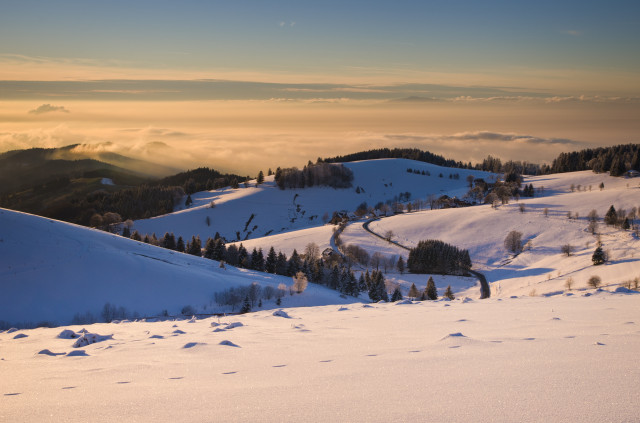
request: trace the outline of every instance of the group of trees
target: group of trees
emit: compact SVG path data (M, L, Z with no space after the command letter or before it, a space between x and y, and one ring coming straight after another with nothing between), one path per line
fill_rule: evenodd
M275 181L280 189L286 189L301 188L317 186L329 186L335 188L348 188L352 186L353 172L348 168L340 164L319 163L313 164L310 162L301 170L294 167L284 169L278 168L275 173Z
M426 240L418 242L418 245L410 250L407 262L407 266L411 273L431 273L440 274L463 275L467 274L472 265L468 250L459 248L439 240Z
M627 144L614 146L591 149L586 149L576 152L562 153L551 163L550 172L557 173L587 170L592 170L597 173L610 172L610 176L620 176L630 169L640 171L640 144Z

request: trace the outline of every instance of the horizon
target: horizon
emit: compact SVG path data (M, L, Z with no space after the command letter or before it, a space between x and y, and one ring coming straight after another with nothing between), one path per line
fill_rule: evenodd
M480 4L470 1L443 3L327 2L315 5L284 1L267 4L255 1L227 3L190 1L185 3L153 2L90 4L72 0L56 4L34 1L5 5L0 21L0 122L0 151L36 147L56 147L79 143L180 168L207 167L252 174L269 167L300 166L315 157L340 155L373 148L419 148L462 162L481 160L489 154L502 159L549 163L560 151L632 143L640 129L640 58L635 54L640 34L634 19L640 6L628 1L600 4L539 2L528 6L495 0Z

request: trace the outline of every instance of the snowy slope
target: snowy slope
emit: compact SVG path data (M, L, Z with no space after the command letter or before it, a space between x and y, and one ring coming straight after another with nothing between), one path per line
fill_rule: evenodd
M494 299L466 302L458 300L397 305L387 304L336 306L285 309L289 319L265 311L239 316L180 322L97 324L85 327L91 332L113 338L77 349L72 346L76 340L57 338L62 328L0 333L0 420L8 422L64 421L68 422L159 421L281 422L286 421L314 422L323 421L378 422L404 421L465 422L636 422L640 411L635 395L640 389L640 371L636 361L640 345L639 294L612 294L601 292L588 297L578 295L541 298ZM77 333L83 326L66 327ZM235 321L244 324L227 330Z
M197 311L207 313L219 311L212 302L213 294L231 287L246 286L255 281L264 286L282 283L292 285L288 278L229 268L220 270L218 262L179 253L127 239L100 231L0 208L0 319L12 323L38 323L44 321L62 324L67 323L78 313L90 312L98 318L105 303L110 303L141 315L157 315L164 310L176 315L186 305L192 305ZM312 285L301 295L287 296L282 300L286 306L348 303L346 299L340 298L336 292ZM265 307L275 307L269 302Z
M430 195L463 196L467 190L466 176L470 175L488 180L492 177L488 172L446 168L426 163L403 159L381 159L343 164L354 172L353 187L348 189L336 189L325 187L315 187L303 189L281 190L274 184L273 177L266 177L265 184L255 187L255 181L246 189L241 183L241 188L234 190L229 188L192 194L193 205L185 210L182 206L174 213L150 219L136 221L133 228L144 234L156 233L159 237L168 231L186 239L198 234L202 240L214 236L217 231L229 241L251 239L298 229L321 226L325 213L330 217L334 211L353 211L364 201L370 206L390 200L404 192L411 192L412 200L418 198L424 200ZM431 176L408 173L407 168L428 172ZM459 174L459 179L449 179L449 174ZM361 193L355 193L358 186L362 189ZM210 207L211 202L215 202L215 208Z
M640 190L637 180L611 177L587 171L529 178L524 182L546 187L540 197L519 200L526 207L523 214L516 202L493 209L489 206L477 206L470 208L426 211L389 217L371 224L371 228L380 234L392 229L395 240L410 247L425 239L439 239L469 250L475 268L485 273L492 285L492 295L542 294L564 290L566 278L574 278L574 288L584 288L589 277L596 275L601 277L604 285L614 285L640 276L640 256L636 254L640 245L640 240L631 232L608 227L601 222L610 205L628 210L640 206ZM604 249L610 251L611 261L602 266L593 266L591 260L597 239L587 231L587 215L593 208L600 216L599 230ZM505 249L503 243L505 237L512 229L523 233L523 242L531 241L531 248L514 258ZM358 223L354 223L352 232L346 231L343 239L346 243L357 242L370 250L377 248ZM575 254L568 258L561 253L561 245L570 244L575 247ZM570 192L571 184L586 186L592 185L592 191ZM578 214L578 219L567 219L568 211L574 216ZM602 181L606 188L601 191L597 187ZM548 209L548 216L544 215L544 208Z

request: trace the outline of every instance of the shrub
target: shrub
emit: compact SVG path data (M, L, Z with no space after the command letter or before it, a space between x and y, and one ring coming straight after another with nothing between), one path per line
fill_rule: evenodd
M566 245L562 245L561 250L562 253L568 255L566 256L571 256L574 251L575 247L570 244L564 244Z

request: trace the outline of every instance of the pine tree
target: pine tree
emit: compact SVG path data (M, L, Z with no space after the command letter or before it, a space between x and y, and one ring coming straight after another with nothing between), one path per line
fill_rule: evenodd
M187 251L187 253L196 256L201 256L202 252L201 249L201 241L199 237L200 236L192 236L192 239L188 246Z
M618 219L616 210L615 209L613 205L612 204L605 215L604 220L604 222L608 225L613 225L617 224Z
M191 194L189 194L186 200L185 205L187 207L191 206L193 203L192 199L190 195Z
M445 291L444 296L445 297L451 300L453 300L455 297L453 293L450 285L448 285Z
M400 256L398 260L396 265L398 270L401 274L403 274L405 269L405 264L402 256Z
M238 265L240 266L244 266L248 261L248 252L241 242L241 244L238 248Z
M606 258L603 250L602 249L601 245L598 245L592 256L592 261L594 265L600 265L605 263L606 262Z
M244 301L243 305L239 313L242 314L243 314L247 313L251 311L251 306L248 295L246 295Z
M276 274L276 269L277 255L272 245L267 255L265 266L265 268L266 272L274 274L275 272Z
M131 238L132 239L137 241L141 241L142 239L140 233L136 230L132 233Z
M287 276L291 276L295 275L298 271L300 271L302 266L302 262L296 250L295 248L289 260L287 270Z
M408 297L411 298L416 299L418 298L420 294L415 285L413 282L408 293Z
M287 271L288 263L287 258L285 254L279 251L278 256L276 262L276 269L275 274L286 276L287 275Z
M631 229L630 228L630 223L628 218L626 216L625 218L622 225L622 229L627 230Z
M431 300L437 300L438 296L437 294L437 290L435 282L431 276L429 278L424 292L426 299Z
M399 287L396 287L393 292L391 298L391 302L395 302L403 300L403 296L402 295Z
M127 226L125 226L122 232L122 236L126 238L130 238L131 237L131 233L129 227Z
M258 175L257 178L256 184L259 185L263 183L264 183L264 174L262 170L260 170Z
M214 241L212 238L208 238L205 244L203 257L209 259L213 259L214 254L214 250L215 244L214 246Z
M165 233L161 243L163 247L172 250L176 250L176 242L175 237L173 233Z
M363 273L361 273L358 282L358 290L359 292L363 292L367 290L367 284L365 280L365 277Z
M176 245L176 251L184 253L186 250L184 241L182 237L180 236L179 235Z
M328 283L328 287L332 289L338 289L340 285L340 272L338 266L334 266L331 270L331 271Z
M221 261L225 259L226 253L226 249L224 241L220 238L214 238L214 240L213 259L216 260Z

